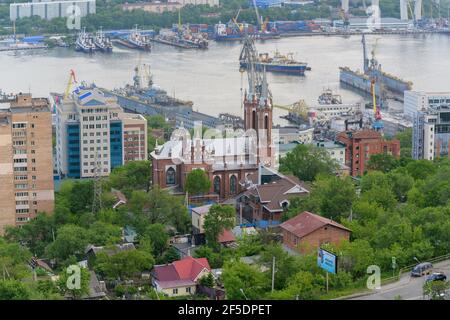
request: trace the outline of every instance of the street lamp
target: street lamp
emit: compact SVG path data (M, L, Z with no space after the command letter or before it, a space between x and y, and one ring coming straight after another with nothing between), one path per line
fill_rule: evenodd
M414 260L420 264L421 262L416 258L418 257L413 257Z
M249 300L248 299L244 292L242 288L240 288L240 292L242 293L245 298L245 300Z

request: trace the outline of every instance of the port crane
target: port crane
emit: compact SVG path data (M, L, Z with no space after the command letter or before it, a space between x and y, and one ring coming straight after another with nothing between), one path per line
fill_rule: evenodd
M309 107L305 101L305 100L302 99L298 101L289 105L273 105L273 107L279 109L287 111L291 114L295 116L300 117L306 121L307 120L308 120Z
M75 83L77 83L76 77L75 73L73 69L71 69L70 72L69 79L66 88L65 92L64 99L67 99L69 97L70 91L72 87Z
M372 50L372 55L371 64L369 68L370 72L371 86L371 91L373 108L374 116L374 121L372 124L373 129L381 132L384 126L382 119L381 111L380 111L383 106L383 87L381 82L379 78L380 72L379 73L380 66L375 58L375 53L378 43L378 37ZM379 94L380 98L377 102L376 87L377 82L379 85Z

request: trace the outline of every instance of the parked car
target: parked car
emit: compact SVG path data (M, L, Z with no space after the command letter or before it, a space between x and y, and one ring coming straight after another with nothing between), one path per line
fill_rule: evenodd
M437 272L439 273L434 273L427 277L426 282L439 281L446 281L447 278L445 274L441 272Z
M428 275L431 274L433 266L432 264L428 262L424 262L419 264L414 267L411 273L411 276L416 277L420 277L424 275Z

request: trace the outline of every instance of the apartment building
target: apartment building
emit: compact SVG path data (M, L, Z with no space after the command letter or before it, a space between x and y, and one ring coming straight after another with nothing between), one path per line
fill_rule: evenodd
M18 95L0 98L0 234L4 232L4 227L8 225L22 225L36 216L38 212L52 213L54 208L54 189L52 164L52 118L48 100L44 98L32 98L31 94L18 94Z
M346 164L350 169L350 174L353 176L362 176L367 170L367 163L372 155L386 153L398 158L400 157L400 144L399 140L389 140L391 141L384 140L379 132L372 130L360 130L358 131L347 131L339 133L336 140L345 145L345 154Z
M75 14L79 15L81 17L91 14L95 14L96 10L96 1L94 0L53 0L33 0L32 2L24 3L10 3L10 20L14 21L21 18L27 17L38 16L42 18L42 19L51 20L55 18L62 18L69 17Z
M435 158L444 157L450 157L450 106L443 106L436 108L431 108L427 111L418 112L414 120L413 133L413 159L419 159L434 160Z
M450 92L436 92L414 91L404 91L404 115L408 120L413 121L417 113L417 112L424 111L441 107L450 107Z
M68 97L62 98L56 102L56 164L59 175L63 178L92 178L97 175L108 176L115 167L120 166L128 161L141 160L147 160L147 121L142 115L125 113L122 108L118 105L115 97L106 94L96 87L80 87Z

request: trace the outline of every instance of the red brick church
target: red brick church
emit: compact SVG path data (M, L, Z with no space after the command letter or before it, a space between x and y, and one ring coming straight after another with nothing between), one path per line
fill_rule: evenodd
M152 166L153 184L165 188L172 187L180 189L184 189L187 174L195 169L203 169L211 181L211 188L210 192L218 195L221 200L242 192L242 183L250 174L257 173L259 165L263 165L267 167L276 167L276 157L272 133L272 98L268 86L265 73L259 78L252 82L249 76L249 89L244 98L244 116L245 130L235 131L232 136L221 137L221 132L217 130L212 135L209 131L205 136L201 137L201 130L196 130L192 138L187 130L183 128L176 129L170 141L161 146L157 146L151 154Z

